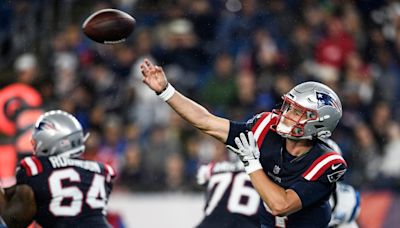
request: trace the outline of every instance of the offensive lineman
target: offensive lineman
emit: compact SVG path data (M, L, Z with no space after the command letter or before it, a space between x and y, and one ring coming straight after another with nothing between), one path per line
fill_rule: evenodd
M32 136L32 143L34 147L34 156L24 158L20 163L17 173L17 184L5 190L6 205L2 215L8 227L26 227L34 220L44 228L49 227L55 228L64 227L110 227L105 218L108 198L112 188L112 183L115 173L111 166L93 161L83 160L78 158L85 150L84 143L88 136L83 134L82 126L75 117L63 111L57 110L44 113L37 121Z
M206 205L204 209L204 217L197 228L239 228L243 227L250 228L259 228L260 226L258 215L258 209L260 202L260 197L252 185L250 179L246 173L245 174L243 163L240 161L223 161L219 162L212 162L207 165L203 165L198 169L197 178L197 183L200 185L206 185Z

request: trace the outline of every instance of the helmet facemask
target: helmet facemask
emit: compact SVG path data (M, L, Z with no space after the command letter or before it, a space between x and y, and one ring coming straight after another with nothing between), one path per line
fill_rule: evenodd
M307 139L310 137L303 137L304 133L304 126L310 121L316 120L318 118L318 114L316 110L308 109L300 105L292 100L286 96L282 96L283 104L279 110L274 110L275 113L279 115L278 120L275 129L277 133L286 138L295 139Z

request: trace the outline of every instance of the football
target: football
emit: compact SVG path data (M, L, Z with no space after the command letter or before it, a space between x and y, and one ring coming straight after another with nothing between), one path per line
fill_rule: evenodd
M95 41L99 43L108 44L114 44L124 42L129 35L133 32L135 26L136 20L130 15L122 11L114 9L104 9L96 12L89 16L84 22L82 26L83 31L86 36Z

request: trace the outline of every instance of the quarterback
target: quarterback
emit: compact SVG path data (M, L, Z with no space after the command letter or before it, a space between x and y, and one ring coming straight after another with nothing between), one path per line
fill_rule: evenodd
M325 85L315 82L307 82L297 85L288 93L283 96L283 104L280 109L258 114L246 122L236 122L213 115L202 106L178 92L168 81L162 68L146 60L140 65L143 76L143 82L174 109L178 114L196 128L224 143L237 154L242 161L254 187L260 196L263 202L260 209L261 227L327 227L331 217L331 209L328 202L330 194L334 191L336 182L346 173L347 166L345 161L340 154L334 151L322 141L330 137L342 115L342 107L339 99L335 92Z

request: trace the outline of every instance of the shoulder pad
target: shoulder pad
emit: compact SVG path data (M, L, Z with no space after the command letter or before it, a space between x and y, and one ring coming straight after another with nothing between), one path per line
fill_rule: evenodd
M345 161L342 156L338 153L334 152L329 152L322 155L315 160L307 170L302 175L306 180L310 181L314 181L318 180L324 182L334 183L338 181L343 176L347 169L347 165Z
M39 174L43 171L43 167L40 161L37 157L33 156L30 156L23 159L22 159L20 163L22 168L26 171L27 176L34 176Z
M261 112L263 113L259 113L255 115L250 119L246 122L246 127L247 125L248 129L252 129L256 125L259 120L264 118L270 113L268 112Z
M250 120L247 122L247 126L254 134L254 136L257 142L258 147L260 148L266 135L274 124L276 124L278 117L277 115L271 112L265 112L258 114Z

